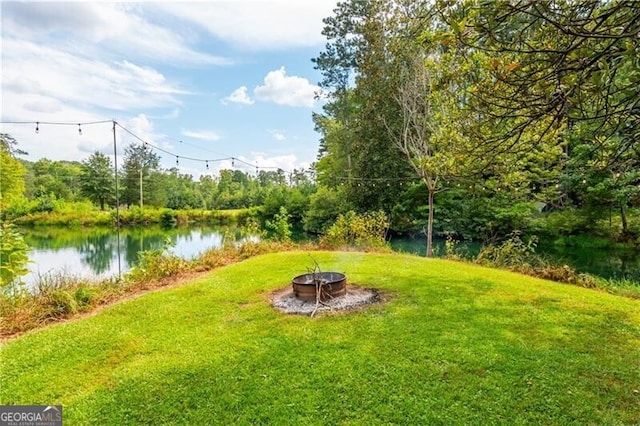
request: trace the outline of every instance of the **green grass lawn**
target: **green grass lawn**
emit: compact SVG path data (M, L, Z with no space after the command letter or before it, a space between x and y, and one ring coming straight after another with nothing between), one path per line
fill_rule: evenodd
M285 315L269 307L269 294L314 265L307 252L262 255L218 270L185 285L147 294L105 309L94 316L45 328L4 343L1 351L0 404L62 404L65 424L447 424L640 424L640 301L457 262L401 255L317 252L313 254L323 270L346 272L350 282L381 289L387 302L348 314L311 317Z

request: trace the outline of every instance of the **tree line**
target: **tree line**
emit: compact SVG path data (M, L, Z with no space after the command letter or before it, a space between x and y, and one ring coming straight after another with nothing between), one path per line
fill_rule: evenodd
M118 201L122 207L143 206L177 209L237 209L261 205L278 188L294 188L313 187L312 178L306 170L294 170L290 175L281 170L267 171L261 170L255 175L239 170L221 170L216 176L212 174L202 175L196 181L191 174L182 174L177 168L161 169L159 155L143 145L132 144L126 147L123 163L118 178ZM4 148L2 152L6 159L3 163L3 187L2 192L5 208L22 200L28 201L39 200L43 205L52 200L79 201L89 200L103 209L116 207L116 185L112 158L99 152L95 152L83 161L55 161L45 158L32 162L20 158L20 153L14 153ZM9 135L2 134L3 147L17 146L17 142Z
M640 3L623 1L478 1L419 1L351 0L338 3L333 15L325 19L326 48L313 60L322 77L321 86L329 99L322 113L313 115L316 128L322 137L316 169L318 184L328 189L334 198L345 199L361 212L379 209L390 212L395 228L423 226L428 236L428 254L433 233L485 239L528 227L531 216L540 211L580 213L583 217L569 233L590 232L599 219L615 216L619 223L618 239L637 242L639 227L629 225L629 209L640 206L640 60Z

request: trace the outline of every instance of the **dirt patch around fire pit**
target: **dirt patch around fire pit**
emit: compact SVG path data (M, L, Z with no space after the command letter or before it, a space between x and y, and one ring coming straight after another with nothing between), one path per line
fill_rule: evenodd
M321 302L317 308L315 315L329 313L356 310L372 304L379 303L383 300L381 294L378 290L371 288L367 288L352 284L349 284L345 295ZM310 315L316 310L316 302L301 300L295 297L291 285L276 291L271 294L271 303L273 307L285 313L291 314Z

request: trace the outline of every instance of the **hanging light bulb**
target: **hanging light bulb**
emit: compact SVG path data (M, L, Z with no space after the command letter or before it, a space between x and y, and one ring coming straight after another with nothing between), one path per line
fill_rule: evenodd
M235 158L232 157L232 167L235 167Z
M39 132L39 122L36 122L36 124L35 133L38 134Z
M78 131L79 135L83 135L82 134L81 124L79 122L78 127Z
M209 170L209 165L207 160L206 163L206 170Z
M179 156L176 156L176 167L179 167Z

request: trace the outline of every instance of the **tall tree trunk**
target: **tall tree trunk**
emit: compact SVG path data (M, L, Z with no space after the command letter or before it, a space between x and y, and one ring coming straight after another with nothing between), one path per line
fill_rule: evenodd
M620 210L622 225L622 232L623 236L626 236L628 232L628 227L625 209L625 203L621 201L620 206Z
M434 214L433 209L435 188L429 187L429 195L428 204L429 212L427 230L427 242L426 257L432 257L432 249L433 227L433 220Z

